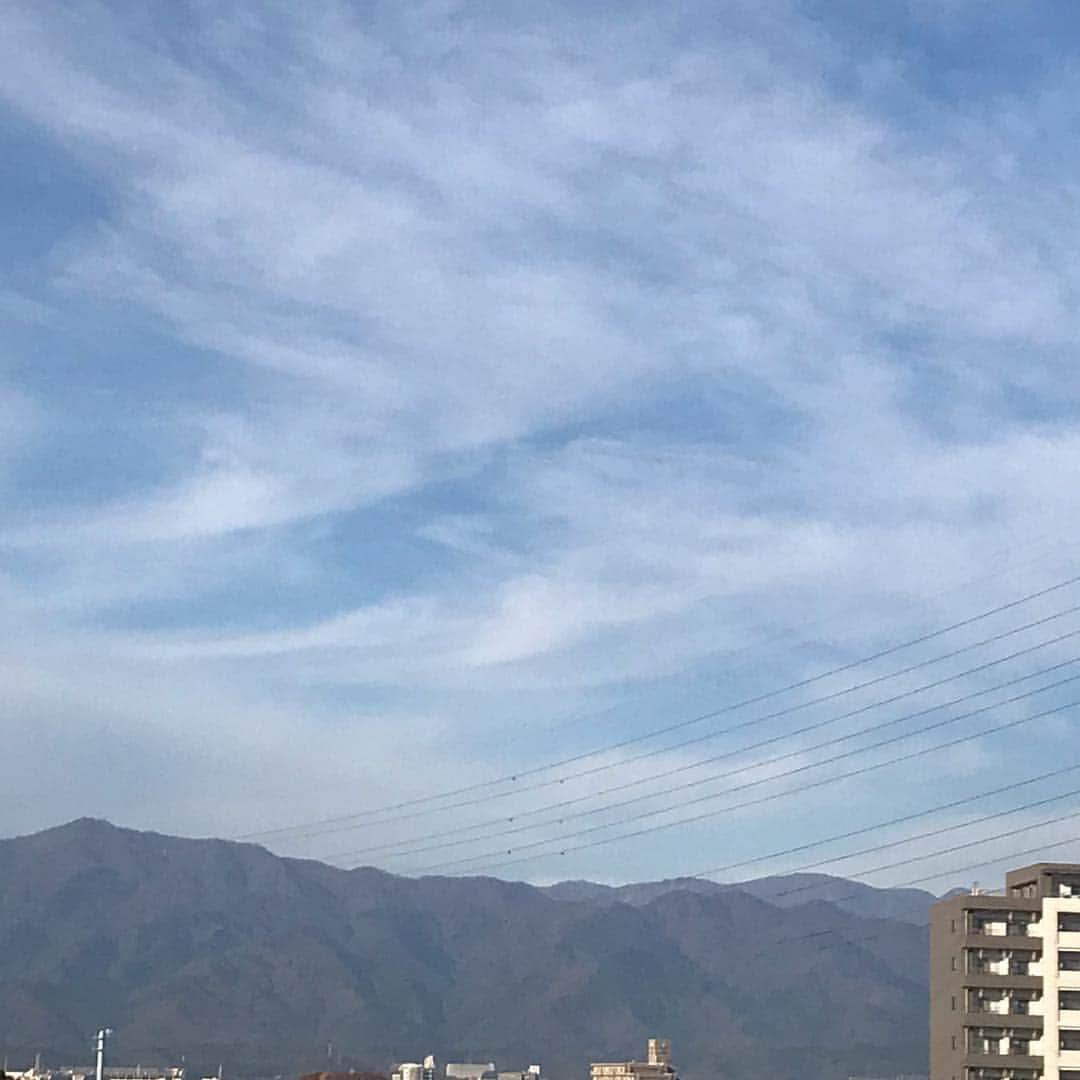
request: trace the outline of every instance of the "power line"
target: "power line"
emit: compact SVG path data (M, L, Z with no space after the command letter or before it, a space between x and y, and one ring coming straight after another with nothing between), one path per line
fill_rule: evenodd
M824 845L935 813L1074 772L1080 768L1078 763L910 815L774 853L684 875L692 879L706 879L716 873ZM978 818L871 846L862 850L803 864L783 871L783 876L796 874L927 839L950 832L974 827L990 820L1023 812L1080 794L1080 789L1073 789L1064 793ZM775 904L776 900L834 885L837 879L833 878L826 882L804 883L767 896L758 897L764 902ZM982 844L1059 821L1054 818L1054 822L1041 822L977 841ZM888 887L904 888L954 872L947 870ZM799 937L779 939L775 944L807 939L834 932L829 930L813 932ZM958 848L949 848L917 856L912 861L928 861ZM832 905L857 898L857 892L843 896L822 898ZM855 871L858 877L893 867L875 867L870 869ZM738 892L739 884L729 887Z
M817 730L975 674L1074 637L1080 634L1078 629L958 673L863 706L748 745L569 799L518 812L507 818L496 818L464 825L404 841L400 840L326 856L331 859L349 858L384 852L383 858L416 854L433 848L412 846L463 834L592 801L605 795L665 779ZM815 749L913 719L1027 681L1077 662L1077 657L1063 662L886 722L871 726L810 748ZM542 827L604 812L634 803L653 799L731 774L721 773L701 780L561 817L553 821L542 822L457 841L442 846L455 846ZM714 738L747 725L737 725L702 738ZM783 758L772 757L761 763L772 763ZM633 758L621 764L628 765L639 758ZM752 763L739 769L757 767ZM758 718L763 721L773 717Z
M1080 787L1063 793L970 820L907 836L843 855L831 857L808 863L784 871L783 876L793 875L867 855L903 846L923 840L974 827L990 821L1036 809L1080 795ZM859 877L907 865L1019 834L1080 817L1080 809L1070 813L983 838L930 853L918 855L892 863L857 871ZM794 886L760 899L773 903L777 900L824 887L823 883L815 881ZM704 871L686 876L696 879L702 879L712 871ZM1059 772L1074 771L1080 767L1079 763ZM856 894L835 899L854 899Z
M826 704L856 692L934 665L1027 631L1080 611L1079 604L1026 624L1004 631L958 649L803 702L668 746L642 752L614 762L608 762L562 776L501 792L491 793L430 809L417 811L369 823L353 823L310 834L304 839L362 828L372 828L479 805L487 805L506 798L516 798L524 794L616 769L702 743L822 704ZM1077 636L1080 630L1074 630L1013 653L1000 659L938 681L923 688L929 689L1061 642ZM859 708L838 718L843 719L868 711L880 704L888 704L910 696L917 691L910 691ZM574 804L601 796L599 791L551 805L555 807ZM531 816L544 811L539 808L517 812L514 818ZM636 782L643 783L659 778L655 773ZM620 784L604 791L621 790L627 784ZM483 826L461 826L465 832ZM702 716L699 721L719 713ZM685 766L680 766L672 772L681 771Z
M856 872L861 877L912 863L925 862L982 844L986 844L1080 817L1080 810L1066 815L999 833L959 845L954 845L903 861ZM945 869L886 886L867 886L873 888L893 889L909 888L927 882L1021 858L1029 857L1050 849L1080 842L1080 837L1071 837L1064 840L1041 844L1035 848L1011 853L961 867ZM758 950L758 954L775 945L790 944L838 933L833 927L776 939ZM766 903L797 892L815 888L824 888L824 883L809 885L775 894L770 898L760 898ZM850 893L843 896L823 898L824 902L834 906L858 898L859 893ZM867 936L858 940L874 940L887 935L881 933ZM849 942L841 941L835 947Z
M430 803L506 783L515 783L522 778L558 769L604 753L609 753L692 725L750 705L759 703L808 686L931 640L1080 583L1080 574L1068 579L932 631L817 674L703 714L624 739L610 745L509 774L497 779L477 782L444 792L309 822L243 834L233 839L244 840L279 836L346 822Z
M968 828L987 822L1049 805L1080 794L1080 789L1074 789L1064 793L1039 800L1014 808L985 815L971 821L958 823L871 847L846 855L828 858L804 865L787 872L793 874L867 855ZM1067 815L1056 817L1040 823L997 835L990 839L1000 839L1033 829L1080 817L1080 809ZM861 871L860 874L869 874L899 867L923 860L923 856L915 856L901 861ZM795 886L774 894L775 899L790 896L820 887L818 883ZM980 839L947 849L937 854L945 854L975 846L986 841Z
M899 888L908 887L939 879L944 876L976 869L1017 858L1027 857L1045 850L1080 842L1080 837L1071 837L1064 840L1040 844L1038 847L1008 854L983 863L972 864L956 869L929 874L896 885L886 886L890 888ZM986 843L1025 831L1031 831L1027 830L1015 830L985 838L981 842ZM1030 828L1044 827L1045 823L1041 823ZM940 851L932 854L936 856L945 853Z
M904 815L882 822L791 847L780 851L744 859L685 875L691 878L707 878L766 861L770 861L806 851L933 815L978 801L1073 772L1080 769L1080 764L1074 764L1033 777L959 799L924 810ZM783 873L797 873L812 867L802 866Z
M903 865L926 862L973 847L994 842L1080 817L1080 809L1054 818L1003 831L976 840L949 846L903 860L856 871L858 877L879 873ZM909 888L931 881L1034 855L1062 846L1080 843L1080 836L1073 836L1060 841L1044 842L1037 847L995 856L962 866L938 870L886 886L866 886L870 888L894 889ZM841 932L832 926L796 935L786 935L760 945L749 955L756 956L780 945L788 945L835 935ZM791 907L774 904L776 900L797 892L836 884L837 878L825 883L816 883L758 899L785 912L791 911ZM833 949L889 936L896 931L888 930L852 939L843 939L822 949ZM825 897L822 901L837 909L844 901L857 899L860 894L853 892L841 896ZM1009 813L1014 813L1040 805L1036 803L1028 807L1019 807ZM881 919L887 916L861 916L856 913L856 918ZM868 850L873 851L896 845L880 845ZM1064 798L1075 791L1056 798Z
M1041 844L1037 847L1014 852L977 863L924 876L885 887L891 889L910 887L947 876L978 870L1004 862L1041 855L1045 851L1069 845L1080 844L1080 836L1073 836L1063 840ZM808 935L804 938L825 936L837 932L831 928ZM884 932L857 939L861 941L876 940L885 936ZM825 948L834 948L853 942L845 941ZM855 893L837 900L854 899ZM991 842L996 837L989 837L985 842ZM787 941L797 941L801 938L791 938ZM992 890L989 892L1000 892L1003 890ZM781 944L783 940L774 943Z
M490 870L552 856L560 856L661 831L669 828L690 824L736 810L786 797L870 772L1020 726L1077 707L1080 702L1073 701L1068 703L977 732L844 773L795 788L724 807L687 818L639 829L632 832L598 839L554 851L535 854L487 865L481 869ZM944 725L946 721L903 736L897 736L862 749L847 752L843 754L728 790L725 794L777 780L885 745ZM505 853L509 855L549 844L553 844L628 822L615 822L509 849ZM423 868L420 872L425 873L494 857L497 853L490 852L485 854L446 862ZM667 811L653 811L646 814L637 815L629 820L639 820ZM693 800L686 806L719 796L710 796ZM975 711L980 713L1008 702ZM1061 682L1073 681L1080 676L1074 676ZM968 718L963 715L956 720Z
M682 675L699 668L706 662L752 653L756 656L724 669L723 674L728 677L749 667L757 659L774 654L781 645L802 646L814 643L806 631L824 627L850 617L855 609L850 605L826 616L804 620L795 626L738 646L728 646L706 652L678 669L673 675ZM1071 550L1080 546L1080 541L1064 544L1049 533L1043 533L1034 541L1016 542L1004 545L986 557L987 563L1000 562L996 569L955 582L938 593L938 597L951 596L986 582L1003 579L1045 562L1060 549ZM531 724L519 724L519 729L554 734L573 728L585 722L603 719L617 713L629 700L625 698L607 706L590 710L576 710L542 726ZM1033 549L1037 544L1047 550L1037 557L1013 564L1009 563L1008 556L1022 547Z
M812 762L789 771L731 787L725 791L702 796L682 803L677 807L667 807L649 811L614 822L603 823L568 835L577 836L613 827L618 824L676 811L685 807L712 800L800 772L926 733L1045 692L1080 679L1079 673L1043 687L953 717L949 717L904 734L896 736L816 762ZM947 703L884 722L851 734L830 739L818 744L777 755L669 788L661 794L670 795L768 765L773 764L902 723L942 708L947 708L980 695L968 694ZM656 796L639 796L600 808L568 815L564 821L600 812L609 812ZM488 840L554 824L547 822L503 830L479 839ZM466 840L420 849L413 853L477 841ZM1076 663L1077 657L1034 675L1039 675ZM521 846L516 850L525 850L543 845L549 841L540 840Z
M1003 839L1022 834L1037 828L1042 828L1080 817L1080 809L1064 815L1059 815L1034 824L996 834L990 838L980 838L944 849L935 854L939 855L969 849L994 840ZM877 873L923 861L922 857L912 857L872 868L864 873Z

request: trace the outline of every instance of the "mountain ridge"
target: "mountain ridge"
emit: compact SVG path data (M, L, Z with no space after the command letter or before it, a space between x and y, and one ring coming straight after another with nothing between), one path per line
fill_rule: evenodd
M728 886L683 879L632 886L591 886L591 897L569 897L564 886L539 887L492 878L400 877L372 867L342 870L314 860L278 856L254 843L172 837L83 819L27 836L0 840L0 1049L16 1059L39 1050L66 1058L77 1054L96 1025L116 1028L116 1055L138 1061L179 1056L239 1073L306 1071L319 1066L331 1041L351 1064L380 1066L433 1051L445 1060L479 1054L510 1066L540 1059L554 1080L582 1078L589 1061L634 1056L650 1033L669 1035L686 1080L712 1075L740 1077L766 1069L782 1078L925 1072L926 927L886 914L898 899L865 886L862 903L879 902L885 914L860 913L818 898L785 907L753 893L791 889L778 878ZM825 887L853 889L844 879L826 879Z
M797 906L811 899L824 899L853 914L883 915L920 925L926 924L928 906L939 898L928 891L911 888L879 888L832 875L801 873L794 873L722 884L705 878L685 877L613 886L583 880L565 881L542 887L548 894L560 899L573 899L604 903L620 902L638 905L672 892L687 891L708 894L736 891L745 892L783 907Z

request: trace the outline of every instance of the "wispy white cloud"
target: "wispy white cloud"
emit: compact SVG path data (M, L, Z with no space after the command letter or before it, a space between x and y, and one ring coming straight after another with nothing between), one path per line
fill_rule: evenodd
M164 7L135 16L104 5L78 13L13 6L0 53L0 97L70 169L92 174L104 208L74 221L5 295L22 325L0 393L0 453L20 460L0 481L19 484L21 512L0 522L6 627L24 640L6 656L21 698L51 731L76 723L80 696L133 744L157 697L172 702L159 728L169 742L234 760L255 744L273 769L295 756L307 789L328 777L317 807L331 814L354 774L372 780L363 803L416 771L402 744L429 748L428 772L478 775L564 746L541 738L545 716L646 694L650 711L682 689L710 694L717 653L818 632L823 644L776 661L767 674L782 682L827 658L969 611L1064 572L1079 517L1073 343L1076 333L1075 201L1068 161L1032 160L1027 125L1075 89L1065 68L1021 98L1005 89L971 102L939 101L919 87L913 61L869 41L854 63L823 24L734 4L726 13L646 11L596 20L585 12L482 13L445 5L362 16L347 7L261 7L192 16L181 30ZM48 364L88 343L117 359L108 419L120 431L140 417L159 456L139 483L103 491L79 482L38 506L34 470L48 470L49 426L62 414ZM196 783L169 810L178 828L244 816ZM479 742L522 721L532 735L481 760ZM196 355L211 374L208 388L181 401ZM11 734L32 763L34 723L18 721ZM307 790L276 811L302 816L316 808ZM200 734L211 692L229 711ZM40 342L62 316L65 340ZM53 671L64 671L65 701L56 701ZM976 16L956 5L944 27ZM764 677L749 663L736 688Z

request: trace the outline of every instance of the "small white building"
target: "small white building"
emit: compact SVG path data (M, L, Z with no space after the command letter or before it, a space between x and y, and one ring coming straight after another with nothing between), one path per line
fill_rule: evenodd
M404 1062L397 1065L392 1074L392 1080L436 1080L435 1075L436 1068L434 1055L427 1055L422 1063L412 1062Z
M445 1074L446 1080L498 1080L499 1075L494 1062L482 1063L448 1063L445 1067Z

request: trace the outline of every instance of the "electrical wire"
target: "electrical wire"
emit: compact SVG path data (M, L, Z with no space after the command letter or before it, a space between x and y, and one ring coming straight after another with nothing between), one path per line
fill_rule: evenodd
M1000 855L960 867L946 868L885 886L871 886L858 882L866 887L892 890L908 888L1016 859L1038 856L1045 851L1072 844L1080 844L1080 836L1073 836L1060 841L1044 842L1037 847ZM1002 832L959 845L954 845L898 862L857 871L857 876L861 877L912 863L925 862L982 844L987 844L1080 817L1079 810L1066 815ZM831 927L808 932L804 934L783 936L763 945L752 955L758 955L780 945L787 945L837 934L837 930ZM762 902L788 910L792 905L776 905L774 901L805 890L801 887L764 897L758 897ZM847 901L859 899L860 893L853 892L842 896L823 897L822 902L837 907ZM806 889L829 887L845 879L832 879L825 883L814 883ZM889 935L890 930L856 939L862 941L876 940ZM853 943L851 939L843 939L830 949Z
M1040 856L1046 851L1069 845L1080 845L1080 835L1061 840L1042 844L1034 848L1013 852L977 863L911 879L901 883L883 887L892 889L913 887L920 884L956 874L977 870L1013 860ZM799 938L788 938L787 942L803 940L809 937L818 937L836 933L832 928ZM858 939L859 941L877 940L886 935L881 933ZM825 901L833 903L856 898L856 894L851 894L833 901ZM987 894L999 893L1003 890L988 890ZM854 942L843 941L833 948ZM786 943L779 940L777 944ZM987 842L996 838L990 837Z
M724 791L701 796L681 803L676 807L667 807L649 811L613 822L603 823L568 835L578 836L612 827L616 825L676 811L689 806L721 798L733 792L757 786L848 757L923 734L1060 687L1080 679L1079 673L1061 680L954 717L948 717L917 729L817 762L811 762L796 769L728 788ZM921 715L954 705L979 695L969 694L939 706L897 718L807 747L803 747L669 788L664 794L669 795L770 765L902 723ZM486 840L519 833L553 823L542 823L542 825L519 826L482 838ZM600 810L608 812L653 796L640 796L618 803L608 804ZM477 841L471 839L416 850L433 850ZM1035 674L1043 674L1076 663L1077 657ZM544 839L525 845L520 845L517 850L525 850L546 844ZM566 815L565 820L572 820L597 810Z
M806 620L793 627L776 632L767 637L736 646L728 646L706 652L672 674L682 675L700 668L705 662L751 654L756 655L735 665L726 666L723 671L725 679L745 670L764 657L774 654L782 644L791 647L815 644L806 631L822 628L851 617L857 610L849 606L825 616ZM985 558L988 563L1000 562L993 570L954 583L937 593L938 598L955 595L974 586L1003 579L1046 562L1053 555L1065 550L1071 551L1080 546L1080 540L1065 544L1049 533L1043 533L1033 542L1006 544ZM583 711L578 710L546 724L519 723L518 730L557 734L590 721L602 720L617 713L630 699L624 699L604 707ZM1035 549L1038 544L1047 550L1037 557L1013 564L1007 558L1021 548Z
M394 858L421 853L443 846L458 846L539 828L605 812L635 803L657 798L730 775L723 773L619 802L561 816L557 819L454 841L449 844L417 847L416 844L429 845L434 841L508 823L592 801L612 793L652 783L805 734L973 675L1079 635L1078 629L956 674L860 707L748 745L569 799L518 812L506 818L489 819L422 836L324 856L329 859L343 859L382 853L383 858ZM1071 659L880 724L871 726L810 748L800 748L796 753L803 753L891 726L1007 688L1073 664L1080 658ZM785 759L775 756L762 762L743 765L739 771ZM731 728L704 738L712 738L735 729Z
M485 871L532 861L538 858L559 856L622 841L711 818L750 806L759 805L834 783L1004 731L1080 706L1080 701L1073 701L990 728L856 769L801 786L674 821L651 826L615 836L601 838L553 851L534 854L502 861L482 867ZM968 716L962 716L924 727L915 732L881 741L868 747L850 751L779 774L730 789L725 794L771 782L920 734ZM629 822L622 820L508 849L507 855L561 842ZM476 862L502 853L489 853L441 863L424 868L417 873L426 873ZM649 811L628 820L640 820L667 811ZM719 796L707 796L692 800L679 809ZM974 715L1011 702L1007 701L975 711ZM1075 681L1079 676L1073 676L1061 683ZM1057 683L1036 692L1056 688Z
M308 822L241 834L233 839L246 840L288 835L435 802L505 783L517 783L520 779L561 768L605 753L609 753L716 717L732 711L778 697L942 636L1067 588L1080 582L1079 574L1044 588L908 640L789 684L727 705L719 709L657 728L651 731L624 739L612 744L506 775L493 780L480 781L443 792Z
M1080 604L999 633L945 654L933 657L899 670L757 717L677 743L580 770L567 775L430 809L405 814L375 822L341 825L311 834L304 839L363 828L374 828L458 809L469 808L556 786L671 753L813 707L840 699L856 692L934 665L1079 612ZM1077 636L1080 630L1074 630L1008 655L999 661L1004 662ZM868 711L880 704L888 704L912 695L913 690L855 710L837 719L844 719ZM998 660L939 681L924 688L928 689L995 666ZM588 795L552 804L556 807L599 797L598 791ZM512 818L528 817L543 810L518 811ZM637 782L642 783L658 778L656 773ZM610 790L621 790L626 783L613 786ZM473 825L462 830L472 831Z
M1080 769L1080 763L1047 772L1025 780L1015 782L923 810L893 818L883 822L797 845L780 851L748 858L684 875L689 878L705 879L766 861L771 861L849 839L967 805L977 801L1061 776ZM784 874L800 872L809 868L805 866L790 870L785 870Z
M875 846L843 856L822 860L797 868L789 873L798 873L869 854L890 849L948 833L1052 804L1080 794L1080 788L1008 810L986 815L973 821L960 823ZM1017 829L998 834L990 839L1003 839L1037 828L1051 825L1080 817L1080 809L1070 813ZM906 859L861 871L863 875L876 873L922 861L924 856L915 856ZM804 883L774 894L774 898L783 898L821 887L816 883L808 884ZM982 838L946 849L936 854L946 854L976 846L987 841Z

